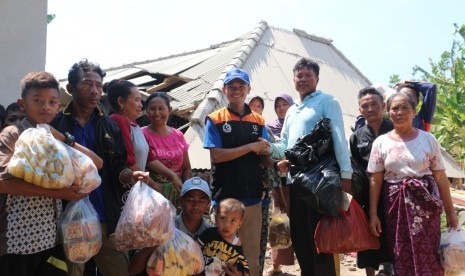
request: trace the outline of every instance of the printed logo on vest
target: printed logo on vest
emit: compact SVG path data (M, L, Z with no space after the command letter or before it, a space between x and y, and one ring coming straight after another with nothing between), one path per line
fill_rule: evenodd
M223 126L223 132L228 133L230 133L232 130L231 125L227 123L224 123Z
M252 135L253 134L254 135L258 135L258 125L254 124L253 127Z

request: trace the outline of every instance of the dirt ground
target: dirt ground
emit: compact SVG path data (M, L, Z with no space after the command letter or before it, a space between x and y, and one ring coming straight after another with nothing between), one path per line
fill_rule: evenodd
M340 254L340 276L362 276L366 275L364 269L358 269L356 266L356 260L355 256L343 254ZM279 276L289 276L300 275L300 269L296 260L294 266L282 266L283 273ZM265 262L265 272L272 266L271 257L269 257L271 252L269 250ZM266 273L262 275L267 276Z

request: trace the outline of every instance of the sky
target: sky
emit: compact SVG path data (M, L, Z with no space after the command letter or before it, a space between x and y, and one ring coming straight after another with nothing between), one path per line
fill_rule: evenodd
M465 1L459 0L314 0L241 0L229 1L207 0L186 1L176 0L163 1L145 0L48 0L48 13L57 16L48 26L46 69L59 78L66 78L68 70L72 64L84 58L99 63L103 69L182 53L207 48L211 45L235 39L253 29L263 20L271 26L289 30L300 29L317 36L332 39L335 46L373 83L388 83L391 75L398 74L403 79L413 79L412 67L416 65L430 70L429 60L438 61L445 50L450 50L454 36L454 23L465 24Z

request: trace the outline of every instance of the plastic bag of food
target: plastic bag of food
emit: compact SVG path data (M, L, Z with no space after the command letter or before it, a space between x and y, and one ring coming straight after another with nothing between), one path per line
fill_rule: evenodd
M269 242L271 247L275 249L283 249L288 247L292 244L291 240L290 229L289 217L278 208L273 212L269 226L268 232Z
M461 227L465 220L465 211L460 212L458 225L458 229L449 230L441 234L441 240L439 248L440 261L445 270L447 276L447 273L457 273L465 271L465 231L461 229Z
M174 206L164 197L159 193L144 183L140 181L134 185L129 193L127 200L123 209L115 231L116 245L119 250L129 250L157 246L172 238L173 234L175 210Z
M101 183L101 178L99 174L97 168L90 157L83 153L71 147L66 145L66 148L70 157L72 161L74 176L74 183L82 188L78 192L84 193L88 193L92 191L98 187Z
M59 224L60 237L62 237L65 254L70 261L76 263L84 263L97 254L101 248L102 242L102 237L100 224L97 212L95 210L88 197L86 197L78 201L72 201L68 203Z
M370 231L368 220L365 214L355 199L352 199L349 206L348 211L340 210L341 218L330 216L323 216L318 223L314 235L315 245L318 253L347 253L380 248L380 243L378 237L374 236Z
M48 125L44 124L40 124L35 128L30 128L24 131L19 137L15 145L15 151L8 165L8 172L12 175L27 182L31 183L44 188L54 189L58 189L71 186L74 181L73 166L66 149L66 145L60 141L56 140L50 131Z
M157 247L152 254L148 262L146 271L149 276L174 275L195 275L201 273L204 269L204 259L199 245L190 237L181 231L175 228L172 239Z

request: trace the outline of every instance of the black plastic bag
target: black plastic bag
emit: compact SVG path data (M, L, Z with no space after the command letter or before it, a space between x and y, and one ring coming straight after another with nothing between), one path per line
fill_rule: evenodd
M310 133L299 139L293 147L285 151L286 158L290 163L290 174L293 180L293 185L298 185L304 188L308 191L307 195L302 196L311 205L314 210L323 214L331 215L336 217L340 216L339 212L342 196L340 169L334 155L331 137L330 122L329 118L323 118L318 122Z
M339 167L334 155L327 155L311 165L311 168L305 171L299 172L292 176L293 180L292 185L298 185L305 188L310 193L302 198L307 201L314 210L320 213L336 217L340 217L339 211L342 198L340 171Z
M356 200L362 208L369 204L369 179L367 174L365 170L361 164L355 160L356 159L351 158L351 164L353 171L352 178L352 182L351 193Z
M292 166L296 166L296 169L300 170L300 167L304 167L312 165L312 163L316 162L322 155L333 153L330 127L329 126L330 122L330 118L323 118L317 123L312 131L308 134L298 139L295 145L291 148L285 151L286 158Z

